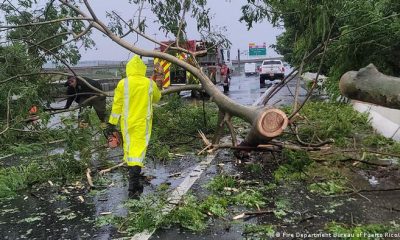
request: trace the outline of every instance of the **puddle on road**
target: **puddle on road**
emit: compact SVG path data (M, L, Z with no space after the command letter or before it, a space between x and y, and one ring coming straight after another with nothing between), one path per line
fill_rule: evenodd
M107 225L100 228L96 226L96 218L106 214L112 214L118 216L126 216L127 212L123 205L127 199L127 171L123 167L105 176L106 180L105 187L99 187L90 191L85 187L86 183L80 183L75 185L63 187L46 185L47 186L40 186L40 189L34 188L29 191L20 193L15 198L2 200L0 203L0 231L2 234L1 239L107 239L123 237L116 229ZM189 155L171 161L165 164L152 162L147 163L144 174L151 179L149 183L145 184L144 194L154 192L160 184L165 183L169 185L171 189L176 187L191 170L199 160L197 156L193 155Z

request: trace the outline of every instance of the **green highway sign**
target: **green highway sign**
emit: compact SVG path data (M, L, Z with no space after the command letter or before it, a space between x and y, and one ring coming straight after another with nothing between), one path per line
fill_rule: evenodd
M266 49L266 43L265 43L262 45L257 45L254 43L250 43L249 46L249 56L266 56L267 52Z
M249 55L252 56L265 56L266 54L266 48L252 48L250 49L249 50Z

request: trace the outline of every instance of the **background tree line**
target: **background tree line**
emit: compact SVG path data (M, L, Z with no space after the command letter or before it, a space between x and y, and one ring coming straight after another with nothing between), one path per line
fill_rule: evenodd
M241 21L245 22L250 29L255 22L261 22L267 20L277 27L283 27L285 32L278 36L274 48L279 54L283 55L285 60L293 66L299 66L305 53L311 51L319 44L328 41L329 45L325 54L325 58L320 72L329 76L329 88L331 92L338 93L338 79L346 72L350 70L357 70L373 62L382 73L396 76L400 76L400 2L395 0L288 0L284 1L278 0L248 0L246 5L242 7L243 14ZM319 54L312 63L305 65L305 70L317 72L318 60L323 54Z

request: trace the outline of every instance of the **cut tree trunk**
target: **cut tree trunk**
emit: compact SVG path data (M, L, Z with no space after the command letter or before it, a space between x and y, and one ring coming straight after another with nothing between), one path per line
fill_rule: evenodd
M378 105L390 108L400 109L400 78L388 76L378 71L376 67L372 64L369 64L368 66L357 71L350 71L346 73L341 77L339 85L341 93L348 98Z
M274 138L280 135L287 126L289 121L285 113L279 109L262 107L264 108L252 108L253 112L246 117L250 117L247 120L252 126L248 134L245 139L241 144L241 146L247 146L256 147L260 144L268 142ZM219 115L216 128L216 132L213 140L213 144L218 144L225 124L226 124L230 131L232 136L232 145L236 147L236 138L234 132L233 126L230 121L230 113L228 110L227 112L219 111ZM201 85L184 85L182 86L172 87L162 91L162 94L165 95L186 90L202 90ZM219 105L217 104L220 109L224 109ZM228 119L224 118L228 117Z
M287 126L288 124L288 119L285 113L278 109L263 109L259 111L259 115L255 118L250 131L241 145L250 146L256 146L262 143L268 142L274 138L280 135Z

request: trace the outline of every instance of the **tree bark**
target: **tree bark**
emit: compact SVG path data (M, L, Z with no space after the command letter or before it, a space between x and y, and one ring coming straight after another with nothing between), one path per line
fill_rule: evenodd
M162 95L165 95L174 93L178 93L182 91L195 90L200 91L202 90L202 86L197 84L192 84L190 85L186 85L170 87L161 91Z
M339 85L341 93L348 98L378 105L390 108L400 109L400 78L388 76L378 71L378 70L373 64L369 64L368 66L357 71L350 71L346 73L341 77Z

